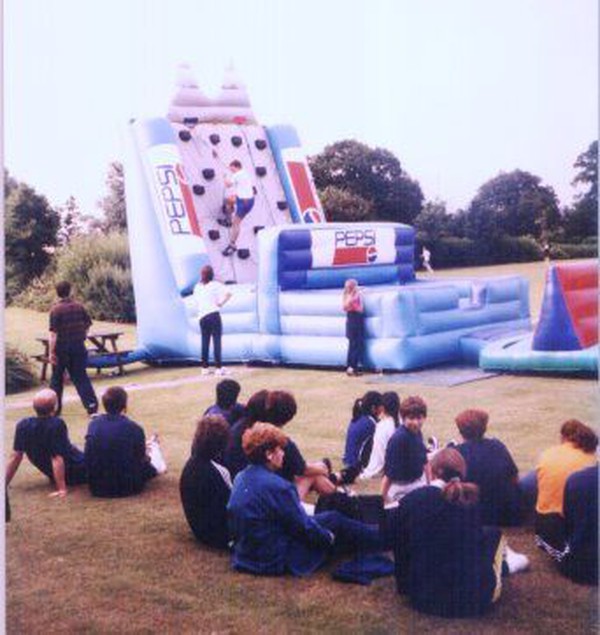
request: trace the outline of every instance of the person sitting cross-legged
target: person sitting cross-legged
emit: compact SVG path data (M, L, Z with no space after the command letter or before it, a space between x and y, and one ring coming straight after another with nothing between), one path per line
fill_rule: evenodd
M308 575L324 563L335 551L364 553L381 550L383 544L377 529L346 517L334 511L308 516L301 504L296 486L275 473L282 468L287 438L279 428L267 423L256 423L243 434L243 448L250 464L235 478L228 506L229 529L233 542L233 566L235 570L262 575L280 575L287 573L298 576Z
M186 463L180 478L180 495L185 515L194 535L199 542L220 549L226 549L229 541L228 536L226 507L229 500L232 484L230 473L223 464L223 454L230 437L229 425L221 415L205 415L198 421L190 458Z
M100 497L121 497L141 493L146 482L160 473L166 472L166 466L155 434L147 444L143 428L126 416L128 396L122 387L114 386L108 388L101 397L106 414L95 416L90 422L86 436L85 455L88 472L88 482L91 494Z
M67 427L63 420L55 415L58 405L57 393L50 389L43 389L34 396L33 407L36 416L22 419L16 427L12 454L6 465L6 487L10 484L20 465L24 454L57 488L50 496L66 496L68 486L82 484L87 480L86 466L83 452L70 443Z

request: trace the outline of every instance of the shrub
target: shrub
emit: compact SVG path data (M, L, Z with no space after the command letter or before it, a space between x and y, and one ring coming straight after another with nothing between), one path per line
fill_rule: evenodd
M38 383L27 355L15 347L6 345L5 354L5 367L6 377L5 381L7 395L29 389Z
M320 198L327 220L331 222L356 222L367 221L373 210L373 205L358 194L341 189L330 185L320 192Z
M563 259L598 258L598 247L597 242L586 241L580 244L573 244L567 243L552 245L551 248L551 258L556 260Z
M54 288L55 283L60 280L67 280L72 284L74 296L85 305L91 316L95 319L122 322L134 322L136 317L127 238L125 234L113 233L106 235L85 236L74 240L69 244L57 251L55 268L51 274L35 280L16 300L19 305L40 310L48 310L56 298Z

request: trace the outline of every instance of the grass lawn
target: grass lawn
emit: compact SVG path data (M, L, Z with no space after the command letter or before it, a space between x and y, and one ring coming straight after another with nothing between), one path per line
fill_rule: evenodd
M483 619L447 620L419 615L396 593L393 578L385 578L368 587L340 584L330 579L330 566L307 579L257 578L232 572L226 556L194 544L179 503L178 480L189 450L197 416L214 400L215 377L200 377L197 368L151 368L136 364L122 377L92 376L97 392L115 383L131 389L129 415L144 425L147 432L159 432L170 471L153 481L141 496L122 500L91 499L85 487L72 488L66 500L49 499L49 483L24 461L10 488L13 519L6 529L7 633L69 632L118 633L136 632L297 633L404 633L437 631L443 633L589 633L597 631L596 590L574 584L556 574L548 560L534 548L531 527L507 530L511 545L531 557L531 571L507 579L500 603ZM397 390L402 397L417 393L428 401L430 412L425 431L445 441L457 436L452 419L463 408L480 407L490 411L489 434L499 437L509 446L522 472L533 467L540 449L556 442L562 421L573 416L596 426L598 408L597 381L584 379L502 376L452 387L392 383L370 384L371 375L348 379L341 371L233 366L234 376L242 384L242 400L263 387L293 390L299 405L299 413L286 429L310 460L329 455L339 467L352 401L367 390ZM47 316L12 307L5 312L6 339L31 354L38 351L35 335L46 330ZM470 274L520 273L531 279L532 315L537 315L542 294L544 265L536 263L471 270ZM6 398L4 438L6 456L10 450L16 422L28 414L33 390ZM63 414L74 443L82 447L88 421L78 400L66 402ZM134 347L135 329L125 324L125 349Z

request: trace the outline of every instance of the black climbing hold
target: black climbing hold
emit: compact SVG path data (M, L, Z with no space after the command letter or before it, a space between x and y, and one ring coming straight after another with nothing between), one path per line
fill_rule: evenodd
M182 122L186 125L195 126L199 121L198 117L185 117Z
M202 185L196 184L194 184L192 188L194 194L198 195L199 196L204 194L205 193L205 189Z
M231 138L231 142L233 146L238 147L242 145L242 138L238 136L234 136Z
M255 144L256 148L260 150L264 150L267 146L267 144L265 140L261 139L257 139L256 141L255 139Z
M278 201L277 204L277 208L282 211L287 209L288 207L288 205L286 201Z
M254 232L254 234L256 234L263 229L264 229L264 226L254 226L253 230Z
M209 136L209 138L210 142L214 145L217 145L220 141L220 135L214 133Z
M186 142L190 140L191 138L191 133L187 130L182 130L180 131L179 132L179 137L182 141Z
M253 195L256 196L257 196L258 192L257 188L254 185L252 188L253 191Z
M205 179L207 180L211 180L215 177L215 173L214 169L207 168L202 170L202 174Z
M236 281L234 280L226 280L224 284L229 285L236 284Z
M243 260L248 259L250 255L250 250L248 249L238 249L237 252L239 258Z
M220 232L217 230L212 229L208 231L208 237L211 239L209 240L215 241L219 239L220 237Z
M262 177L266 175L267 171L266 167L260 166L259 166L255 168L256 175Z

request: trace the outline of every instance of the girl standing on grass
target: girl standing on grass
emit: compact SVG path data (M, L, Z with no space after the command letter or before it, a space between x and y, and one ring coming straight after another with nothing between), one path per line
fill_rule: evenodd
M344 286L343 297L343 309L346 313L346 336L349 341L347 359L347 374L351 376L359 374L359 366L362 365L364 348L364 309L362 296L356 279L347 279Z

